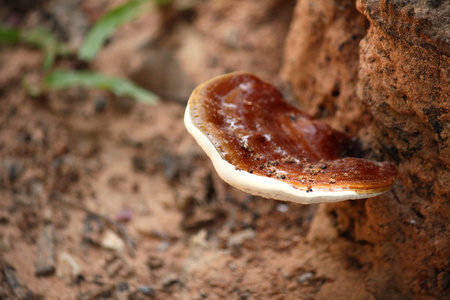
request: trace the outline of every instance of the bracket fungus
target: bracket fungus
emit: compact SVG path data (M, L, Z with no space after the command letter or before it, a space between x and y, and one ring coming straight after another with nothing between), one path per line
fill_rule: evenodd
M254 195L280 200L307 204L373 197L389 190L395 180L397 173L396 167L389 163L372 161L351 156L355 149L356 143L347 135L331 128L323 122L318 121L286 102L278 89L251 74L243 72L236 72L214 78L200 85L192 92L187 105L184 119L186 128L210 158L219 176L230 185Z

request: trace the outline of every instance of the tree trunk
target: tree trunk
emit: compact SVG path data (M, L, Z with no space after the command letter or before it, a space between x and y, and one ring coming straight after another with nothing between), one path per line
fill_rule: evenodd
M343 244L350 241L352 246L341 247L360 262L366 272L366 289L378 299L396 296L404 298L420 294L442 298L450 296L450 222L450 171L450 1L361 0L355 1L333 0L299 0L286 47L283 77L290 82L303 110L325 119L333 126L359 136L369 158L392 161L399 169L398 179L391 191L381 196L365 201L350 201L322 206L337 228Z

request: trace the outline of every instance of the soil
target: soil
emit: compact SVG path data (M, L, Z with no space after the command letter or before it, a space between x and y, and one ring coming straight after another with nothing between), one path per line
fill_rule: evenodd
M341 112L341 106L358 104L357 84L348 84L358 77L358 63L352 60L350 68L340 64L332 73L325 66L326 54L310 72L328 74L322 85L319 75L304 98L299 97L308 79L295 77L294 44L295 24L290 28L296 0L206 1L174 0L170 6L150 11L137 20L119 28L109 40L94 62L87 66L72 57L58 59L57 67L88 68L110 75L127 77L161 96L157 105L148 105L101 91L75 88L59 91L48 90L38 97L31 97L24 87L24 79L31 85L39 83L43 76L41 51L20 45L0 48L0 299L382 299L389 295L428 299L448 292L448 241L443 227L433 245L437 263L441 264L431 284L428 273L417 279L414 269L408 271L420 287L412 294L409 287L391 287L386 265L377 264L377 259L390 260L388 246L397 255L402 244L394 243L396 228L389 226L389 206L378 205L376 201L353 201L342 205L299 205L250 196L227 185L217 176L209 160L184 128L183 117L186 102L192 89L198 84L216 75L235 70L250 71L279 86L290 100L297 96L308 112L326 120L336 128L355 134L374 119L367 108L354 108L348 116ZM43 24L72 47L78 47L87 30L105 11L125 1L63 0L19 1L15 4L0 3L0 17L3 22L26 30ZM370 26L366 19L352 6L344 16L355 16L351 28L359 28L352 34L329 30L325 36L334 46L345 42L344 52L349 56L358 54L358 44ZM405 213L410 222L396 226L403 229L422 219ZM343 24L337 13L329 18L328 27ZM308 1L298 1L295 16L302 15L301 8ZM390 193L385 199L394 207L395 197ZM377 147L376 158L389 158ZM410 251L399 266L414 258ZM370 212L380 213L382 217L373 218ZM402 185L398 184L395 192L402 193ZM331 61L339 61L340 57L331 55ZM449 215L443 209L441 220ZM361 222L353 221L363 215ZM283 49L290 29L289 40Z
M209 161L183 126L183 115L186 101L192 87L211 76L232 70L246 69L268 78L280 68L282 52L280 45L287 33L293 2L268 1L262 6L250 0L243 10L231 2L197 3L187 11L155 12L119 29L91 67L106 74L127 76L161 95L163 100L157 105L149 106L102 92L77 89L47 92L39 98L31 98L23 88L22 78L34 82L40 79L42 55L39 51L20 46L1 48L1 132L1 260L2 275L1 298L84 299L108 298L121 299L262 299L304 299L344 294L350 286L357 293L365 293L358 273L360 269L343 250L329 242L336 238L330 224L311 224L317 206L302 206L253 197L229 187L218 178ZM9 7L10 18L18 18L25 29L42 23L54 25L59 15L52 15L56 7L68 10L75 5L69 1L48 1L42 10L24 11ZM85 1L73 12L78 24L84 24L108 8L93 1ZM58 32L74 44L84 32L67 33L72 23L59 21ZM165 29L164 23L169 14L176 14L177 22ZM241 39L249 30L262 23L251 38ZM275 5L281 18L267 19ZM230 25L242 23L247 22L242 31ZM44 12L50 14L50 20L43 21ZM61 60L58 65L66 66L69 60ZM265 36L264 43L259 44L259 36ZM189 14L198 14L194 23Z

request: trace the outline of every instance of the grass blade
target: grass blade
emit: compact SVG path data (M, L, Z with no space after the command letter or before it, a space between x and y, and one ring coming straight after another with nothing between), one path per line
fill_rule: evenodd
M7 27L0 24L0 44L11 44L19 42L20 38L20 33L18 30L12 29L7 28Z
M21 33L21 41L26 44L36 47L42 50L44 54L43 68L46 69L50 68L53 64L55 60L57 55L60 51L61 46L59 42L53 35L53 34L41 27L37 27L37 28L27 31Z
M58 55L63 56L67 55L69 52L67 46L57 40L55 36L50 32L44 28L39 26L33 29L26 31L21 31L14 29L9 29L1 25L0 26L0 44L11 44L22 43L29 46L40 49L44 54L43 68L48 69L52 66L55 60Z
M143 6L150 1L148 0L132 0L106 13L93 27L88 33L81 47L78 52L78 58L82 60L90 61L94 59L100 50L107 38L111 36L116 29L118 27L122 24L137 18L143 11Z
M54 70L47 75L45 79L45 85L51 89L63 89L78 86L86 88L95 88L109 91L118 96L126 96L148 104L155 104L159 99L156 95L138 86L129 80L120 78L107 76L99 73L84 71L77 71L63 70Z

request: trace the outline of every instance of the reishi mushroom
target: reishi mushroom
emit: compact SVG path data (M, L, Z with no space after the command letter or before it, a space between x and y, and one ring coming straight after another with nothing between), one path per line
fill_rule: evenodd
M230 185L254 195L280 200L308 204L374 197L390 189L397 175L396 167L386 162L377 162L351 156L357 144L348 136L311 117L285 101L280 91L270 84L261 80L254 75L244 72L236 72L216 77L200 85L192 92L187 105L184 119L186 128L210 158L219 176Z

